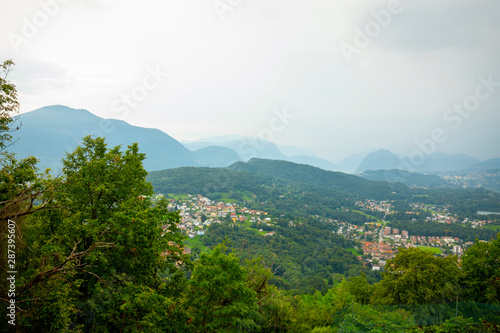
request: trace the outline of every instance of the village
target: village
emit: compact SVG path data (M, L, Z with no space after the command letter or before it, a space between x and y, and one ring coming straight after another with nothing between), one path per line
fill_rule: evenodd
M464 242L457 237L446 236L444 237L432 236L410 235L408 231L389 227L385 221L377 219L360 226L345 222L314 216L320 219L332 224L332 231L347 238L358 242L360 246L355 249L359 251L358 259L370 264L373 270L380 270L385 264L387 260L394 258L400 248L418 247L430 250L437 255L446 256L453 254L461 256L465 249L473 244L472 242ZM208 227L215 223L219 224L224 222L239 223L247 222L269 226L273 226L275 221L266 212L242 207L236 202L216 202L200 195L191 195L190 194L169 199L168 210L173 211L179 211L181 220L178 226L182 233L191 238L204 235ZM438 212L436 207L412 203L411 208L417 210L430 210L432 215L425 220L443 223L467 223L469 220L460 221L441 207ZM394 213L391 203L386 201L364 200L355 204L365 211L378 211L389 215ZM489 221L475 221L470 221L474 227L481 227ZM274 236L276 231L265 231L258 229L262 236ZM407 214L414 214L414 211L408 211ZM293 222L288 223L293 226Z
M460 256L467 247L474 244L471 242L464 242L460 239L456 237L421 236L413 235L409 235L408 231L389 227L381 223L368 223L364 226L359 226L344 222L338 222L339 228L337 233L342 235L348 239L355 240L360 242L363 255L357 258L371 264L373 270L380 270L385 264L387 260L393 259L398 252L398 248L404 248L417 247L429 250L438 255L445 256L452 254ZM442 249L449 249L450 253Z
M344 222L338 222L339 228L337 232L343 235L347 238L361 242L364 256L366 261L372 264L373 270L380 270L385 264L387 260L394 258L397 253L399 248L417 247L427 249L438 255L445 256L452 254L460 256L468 247L473 245L473 242L463 242L460 238L448 236L443 237L435 236L431 236L409 235L408 230L400 230L386 225L386 221L377 220L376 222L368 222L363 226L359 226ZM472 228L480 228L492 222L488 220L470 220L468 219L460 220L452 214L448 212L447 207L442 207L438 208L430 205L411 203L412 211L404 212L407 214L416 214L415 212L420 210L431 212L431 216L426 217L425 221L430 221L449 224L454 223L471 223ZM394 212L390 203L386 201L365 200L364 202L357 202L356 205L367 211L378 211L387 214L393 214ZM416 217L411 220L416 222Z
M179 225L180 230L190 238L198 236L204 235L207 228L212 224L216 223L220 224L224 221L232 221L233 223L247 221L254 223L261 223L270 224L271 218L267 216L266 212L256 210L252 210L245 207L241 207L235 203L214 202L207 198L200 195L189 195L189 194L176 200L171 199L168 208L170 211L174 210L179 211L181 218L181 222ZM271 235L275 233L268 233Z

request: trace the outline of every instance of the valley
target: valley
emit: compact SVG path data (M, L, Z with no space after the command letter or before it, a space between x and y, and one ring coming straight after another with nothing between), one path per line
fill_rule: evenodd
M270 282L279 287L297 293L313 292L307 287L314 281L315 289L325 291L336 283L331 276L356 276L363 271L369 281L376 282L387 261L394 258L401 249L423 248L443 257L455 254L459 256L477 240L488 241L495 237L495 226L500 227L500 217L495 215L483 216L475 213L488 201L488 206L500 208L500 195L490 191L475 189L427 189L419 187L411 188L401 184L366 180L356 176L333 172L283 161L253 159L246 163L238 162L227 168L181 168L152 172L148 176L158 194L164 195L169 202L169 210L179 210L182 218L179 227L188 238L186 245L194 259L226 239L232 242L232 248L242 260L261 256L265 262L281 269L282 275L276 274Z

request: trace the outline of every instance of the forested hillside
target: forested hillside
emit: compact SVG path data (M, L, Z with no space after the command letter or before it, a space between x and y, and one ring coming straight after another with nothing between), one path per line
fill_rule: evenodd
M367 170L360 174L360 176L366 179L371 180L375 180L389 182L400 182L408 186L415 186L432 188L447 187L452 187L452 185L443 179L436 175L427 175L411 172L406 171L398 169L394 169L392 170Z
M206 234L200 238L200 242L205 246L212 248L226 239L232 240L232 249L242 259L249 259L261 257L263 261L274 273L269 282L284 290L289 290L294 294L313 294L316 290L325 293L344 278L353 277L364 273L372 284L380 280L380 274L363 265L348 248L354 248L357 244L353 241L347 239L342 236L332 232L332 226L312 219L306 219L296 225L290 225L289 220L282 220L275 226L254 226L247 228L243 225L216 224L212 226ZM264 237L258 231L260 227L266 232L274 232L273 236Z
M317 187L332 192L342 193L345 196L350 195L350 197L371 197L375 199L389 199L398 196L409 195L409 188L401 184L389 184L386 182L368 181L360 177L346 174L341 172L336 172L328 171L310 166L283 161L274 161L253 158L248 163L238 162L227 168L233 170L248 171L263 175L286 180L289 182L294 182L309 186L312 188Z

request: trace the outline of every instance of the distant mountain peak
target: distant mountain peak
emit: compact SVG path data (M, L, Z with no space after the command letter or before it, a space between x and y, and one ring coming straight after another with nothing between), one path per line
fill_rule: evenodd
M53 104L55 105L45 106L25 113L23 114L34 112L41 112L45 111L58 112L75 112L88 113L93 115L94 114L85 109L78 109L63 105L59 104Z
M327 170L338 170L337 166L328 160L316 157L313 152L308 151L307 149L290 146L286 146L278 145L270 141L257 137L245 137L238 135L223 136L203 139L192 141L185 141L185 146L192 151L198 151L199 149L211 146L219 146L229 148L236 152L242 161L248 161L254 157L272 160L281 160L305 164L321 168Z
M55 171L59 170L62 166L61 161L66 152L70 152L80 144L83 137L87 135L102 136L106 138L109 147L120 145L124 147L135 142L139 144L140 151L146 154L147 159L143 162L147 171L186 166L198 166L196 155L187 149L179 142L167 134L157 129L151 129L134 126L120 120L111 119L107 120L95 115L87 110L71 108L63 105L52 105L28 112L20 114L22 125L21 129L14 134L19 140L8 150L18 153L20 157L35 156L40 159L40 168L50 168ZM106 120L108 124L104 128L102 122Z
M361 173L368 170L383 170L400 169L402 164L399 156L386 149L380 149L369 154L365 157L357 168L356 173Z

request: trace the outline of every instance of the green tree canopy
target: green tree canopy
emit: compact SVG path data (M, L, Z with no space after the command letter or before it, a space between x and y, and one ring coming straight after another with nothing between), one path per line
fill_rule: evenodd
M189 285L190 302L188 311L192 319L192 324L196 331L209 332L232 331L248 331L256 327L255 320L257 318L256 293L247 283L247 272L239 263L239 258L232 253L228 253L225 246L219 245L209 254L203 253L200 258L195 264Z
M490 242L477 242L465 252L462 258L462 262L463 276L462 283L465 287L464 294L465 299L478 301L484 303L489 303L500 304L500 233L496 239Z
M10 59L0 64L0 151L6 148L10 142L12 137L9 133L11 131L11 127L14 121L14 117L17 113L19 109L19 104L17 100L17 93L15 85L8 81L7 77L11 69L14 64Z
M108 149L103 138L85 137L81 145L65 158L62 178L53 195L54 199L50 208L33 213L27 219L22 228L23 245L18 259L24 266L19 281L18 298L31 313L21 318L21 324L38 332L59 331L71 325L81 326L86 331L116 331L125 326L140 331L140 327L157 324L171 319L177 315L169 312L167 304L172 304L174 298L180 297L184 278L183 267L190 262L183 252L182 237L178 231L179 214L167 212L165 201L154 202L149 198L153 193L151 185L145 181L146 172L141 164L145 156L140 153L136 144L123 151L118 147ZM162 304L166 306L151 308L150 304ZM59 319L48 321L52 316Z
M409 305L439 303L454 300L458 293L458 280L460 273L456 257L452 256L445 258L436 257L429 251L421 250L417 248L409 248L405 249L401 249L394 259L388 261L382 274L383 279L377 287L375 297L379 299L374 301L384 303Z

